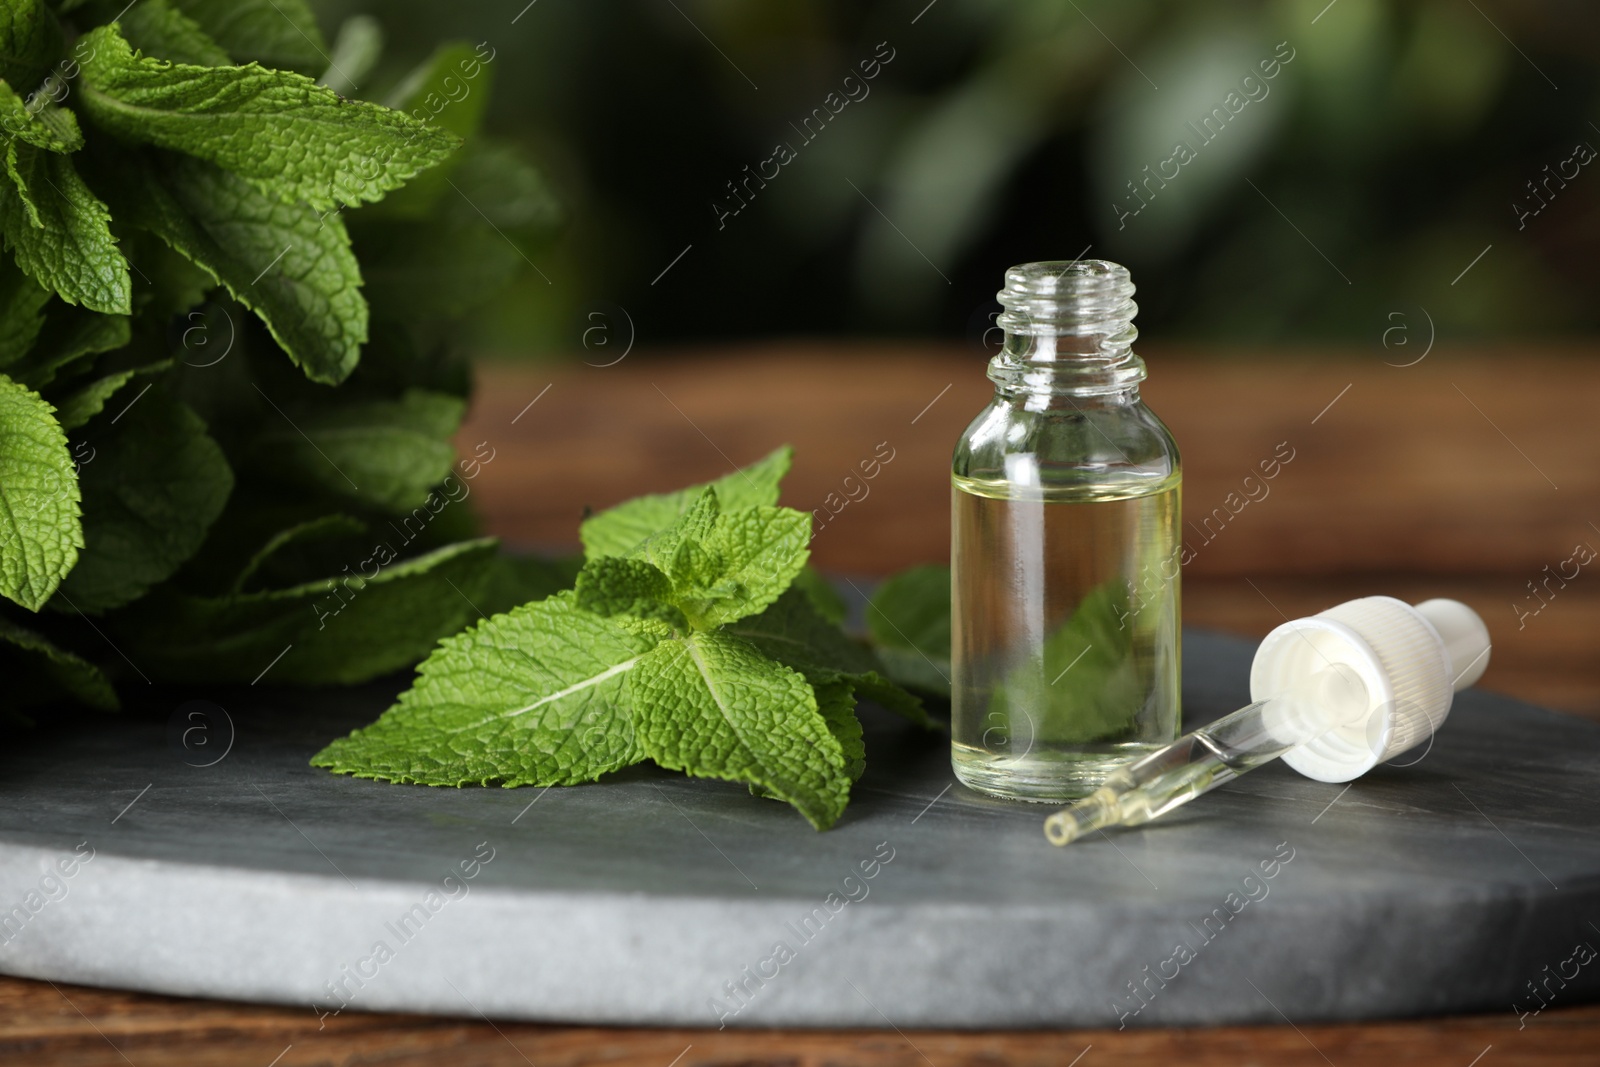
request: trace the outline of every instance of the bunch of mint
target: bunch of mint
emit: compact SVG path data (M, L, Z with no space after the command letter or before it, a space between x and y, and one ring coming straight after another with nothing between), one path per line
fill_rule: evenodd
M875 654L839 629L840 608L806 568L812 516L775 505L792 453L786 448L717 481L672 493L638 498L587 519L580 530L586 556L574 588L481 621L445 641L421 664L416 681L377 722L331 744L312 763L355 776L432 785L492 784L549 786L581 783L648 759L667 769L749 784L753 792L787 801L819 830L837 821L864 766L862 731L854 709L859 695L930 726L919 699L885 678Z
M471 375L450 344L454 324L526 266L528 248L554 231L558 213L537 171L509 147L476 134L494 67L493 45L447 44L375 102L355 98L378 60L381 33L370 18L349 20L330 46L304 0L4 0L0 7L0 232L7 254L0 258L0 597L0 713L65 701L115 708L120 687L157 681L348 683L412 665L484 606L494 611L561 585L555 568L502 558L492 540L476 537L465 496L495 447L486 441L459 463L451 441L462 419Z

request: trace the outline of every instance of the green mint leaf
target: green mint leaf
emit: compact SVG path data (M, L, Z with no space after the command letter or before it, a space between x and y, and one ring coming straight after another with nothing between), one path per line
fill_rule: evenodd
M481 60L485 48L458 41L442 43L429 58L415 68L389 93L384 103L422 123L437 127L468 143L477 137L492 80L492 67ZM453 206L461 206L473 215L466 225L481 228L486 216L477 213L494 211L506 190L475 190L482 200L463 200L472 195L454 180L454 173L463 161L464 153L458 153L445 162L414 179L385 202L383 215L418 218L434 215L443 197Z
M568 593L480 622L446 641L420 666L415 684L375 723L327 746L313 758L312 764L355 776L432 785L490 784L546 786L584 782L643 759L630 706L628 679L647 659L658 638L633 632L616 621L578 609Z
M9 262L0 260L0 367L7 367L17 362L27 355L44 325L44 309L53 295Z
M94 7L108 21L121 13L118 23L122 34L131 45L145 55L160 60L203 66L227 66L233 63L229 53L207 35L198 22L168 0L141 0L137 3L124 6L123 0L98 0Z
M109 209L87 188L68 157L42 148L19 139L11 139L4 148L6 168L12 188L0 190L0 231L19 268L67 302L107 314L128 314L131 310L131 283L128 264L109 228Z
M205 67L138 57L112 25L95 28L83 38L81 107L97 124L116 135L203 158L251 181L268 194L288 203L304 201L321 210L377 200L421 171L444 160L458 144L452 135L381 106L343 98L300 74L257 67Z
M93 439L93 455L82 469L84 551L61 587L62 608L94 615L127 604L172 574L199 549L211 525L220 514L233 488L233 475L222 452L198 416L180 402L154 389L119 416L116 425Z
M73 112L47 102L41 107L36 100L33 109L6 83L0 80L0 122L7 138L15 138L40 148L59 153L70 153L83 148L83 138Z
M450 439L465 412L465 403L457 397L411 388L399 400L370 400L308 410L285 408L267 413L266 428L253 444L252 457L264 475L396 513L413 513L424 528L449 499L433 489L450 473L456 458Z
M38 84L56 59L62 44L61 28L43 0L8 0L0 8L0 77L10 84L30 88Z
M799 674L763 656L753 646L718 630L666 640L642 658L629 677L628 688L644 752L659 765L695 776L750 783L794 806L816 829L833 825L847 805L850 785L849 760L818 709L812 689Z
M696 629L708 629L764 609L790 584L807 559L811 516L791 509L763 506L725 513L719 507L719 491L711 485L700 490L693 502L666 527L646 539L632 554L661 570L671 585L671 599Z
M66 700L109 711L120 708L117 696L109 681L99 668L74 654L57 646L38 633L0 617L0 674L6 678L6 702L13 708Z
M578 574L574 585L577 607L604 616L624 614L642 618L653 618L675 628L683 628L686 624L681 612L672 606L673 592L671 580L657 567L643 560L614 557L604 557L587 562Z
M454 226L487 224L505 230L519 229L553 230L565 217L560 204L541 171L525 159L516 146L479 135L459 153L449 176L456 188L453 197L445 200L441 212L443 220Z
M803 590L793 586L762 613L728 624L723 631L751 643L764 654L804 674L814 687L847 682L863 698L869 699L925 728L936 728L919 699L885 677L881 663L870 649L847 635L819 613Z
M711 533L720 512L720 504L716 490L709 486L701 490L690 505L662 528L653 533L629 554L632 558L641 558L663 571L670 579L674 588L681 587L694 579L697 570L707 570L713 565L704 553L695 553L691 550Z
M249 594L203 597L184 594L165 584L112 618L115 639L152 678L187 683L244 683L316 685L357 683L416 664L441 640L479 616L472 603L482 601L485 587L495 572L496 544L491 538L457 544L406 560L396 558L404 539L380 533L335 576L285 589Z
M774 602L790 585L809 557L808 545L811 534L811 515L791 509L774 507L755 507L721 514L702 546L720 564L705 609L697 613L700 626L721 625L759 612ZM718 590L731 584L732 593L718 595Z
M951 577L948 565L926 565L909 569L887 579L873 594L866 616L868 631L890 678L904 686L947 699L950 695L951 657Z
M317 70L327 62L326 45L307 0L172 0L173 4L196 22L210 38L223 47L240 63L256 62L267 67L284 67L307 72Z
M481 220L460 225L442 218L414 219L371 215L377 209L365 209L352 215L350 226L373 316L405 323L431 320L454 320L489 301L527 266L520 251Z
M421 318L455 319L482 305L525 270L536 244L563 216L542 176L510 147L487 143L481 135L465 147L448 170L444 164L425 173L378 204L353 216L350 225L375 316L411 321ZM416 202L438 174L444 197L420 207Z
M384 101L386 106L409 114L418 121L436 123L465 141L479 133L492 79L492 67L483 60L493 60L492 49L485 55L487 44L476 46L460 40L442 42L429 57L406 74L390 91Z
M819 712L829 731L838 743L845 758L847 775L852 783L859 780L865 769L865 747L862 728L855 711L856 699L852 685L844 680L818 684L813 680L812 686ZM751 782L750 789L752 794L773 799L783 799L764 787Z
M150 279L136 297L137 312L149 322L166 321L175 337L168 340L184 350L183 356L189 365L201 370L226 349L246 317L243 307L233 306L201 310L200 305L218 289L217 280L207 271L190 261L149 230L130 225L122 228L121 238L131 265L140 273L140 280ZM127 221L130 215L123 210L123 198L113 193L109 202L118 221ZM122 181L136 190L139 181L124 171ZM219 303L225 299L230 306L236 303L217 293Z
M355 369L368 329L367 306L360 293L361 275L340 215L319 215L306 206L285 204L269 198L245 180L206 163L170 155L159 160L161 180L130 160L126 166L118 212L129 222L152 233L227 288L236 299L260 317L279 344L312 381L337 385Z
M354 15L343 22L335 39L324 73L318 82L343 96L353 95L381 57L384 40L381 24L370 15Z
M48 403L20 384L0 374L0 594L34 612L52 595L78 558L84 542L79 510L80 490L66 439Z
M852 685L846 681L812 685L819 712L830 732L840 746L846 762L846 773L852 782L859 780L865 769L865 747L862 728L856 713L856 696Z
M58 421L64 430L71 430L80 427L102 411L107 401L113 396L139 372L135 368L106 375L77 390L60 400L56 412Z
M335 572L339 569L338 554L342 549L348 555L351 544L358 545L368 531L367 524L351 516L340 514L329 514L298 523L274 535L252 555L233 582L232 593L249 593L265 588L284 588L315 579L310 575Z
M29 356L12 369L13 375L32 388L41 388L55 380L59 372L80 360L126 346L131 340L131 322L128 316L99 314L57 304L46 316L46 325Z
M864 674L879 669L878 662L869 649L843 632L819 613L801 588L790 588L763 612L729 624L725 631L754 645L765 654L803 672L815 667L835 670L848 674Z
M807 564L796 577L793 585L805 594L819 615L834 625L842 624L848 612L847 605L840 593L811 565Z
M1013 747L1020 752L1033 743L1080 744L1112 738L1129 730L1144 704L1133 657L1133 630L1127 582L1115 578L1094 588L1079 604L1072 616L1045 639L1041 657L1016 665L993 690L988 709L994 723L1005 730Z
M843 678L851 683L857 695L903 717L915 724L932 731L942 732L947 728L930 717L921 698L887 676L877 671L872 671L862 674L848 674Z
M439 45L430 57L411 70L391 91L384 103L389 107L409 114L419 121L436 123L466 141L479 132L492 78L492 66L484 61L483 48L461 41L448 41Z
M588 518L579 529L587 557L630 554L651 536L671 525L694 504L707 487L715 489L722 509L729 512L748 507L776 505L779 493L779 484L792 462L793 448L785 446L749 466L709 483L689 487L675 492L637 497Z
M108 374L93 381L62 398L57 405L57 419L64 430L71 430L83 426L102 411L107 403L126 385L137 377L164 372L170 365L170 361L161 362Z

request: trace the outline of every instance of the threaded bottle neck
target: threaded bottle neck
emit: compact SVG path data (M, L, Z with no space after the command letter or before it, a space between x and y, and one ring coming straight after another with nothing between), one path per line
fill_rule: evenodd
M1138 384L1146 377L1144 362L1131 351L1138 332L1131 322L1138 309L1132 298L1135 288L1125 267L1105 260L1039 261L1012 267L1006 273L1006 286L996 295L1004 310L995 321L1006 332L1002 351L990 362L989 377L1003 388L1036 393L1094 396L1127 393L1136 397Z

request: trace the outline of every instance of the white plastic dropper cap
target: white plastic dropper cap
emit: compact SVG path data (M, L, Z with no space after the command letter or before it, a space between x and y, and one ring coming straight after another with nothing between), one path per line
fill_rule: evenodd
M1287 692L1313 673L1341 663L1354 669L1365 685L1371 703L1365 714L1341 718L1346 723L1284 753L1283 760L1304 775L1325 782L1347 782L1429 738L1445 722L1454 693L1475 684L1487 666L1491 644L1487 628L1475 611L1456 600L1436 599L1412 606L1392 597L1375 596L1352 600L1314 616L1287 622L1273 630L1259 646L1251 668L1251 700L1262 701Z

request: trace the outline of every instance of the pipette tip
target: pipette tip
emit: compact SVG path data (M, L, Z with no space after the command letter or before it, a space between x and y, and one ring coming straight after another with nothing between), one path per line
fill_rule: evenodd
M1089 834L1118 822L1119 808L1115 791L1107 787L1102 787L1089 796L1048 816L1045 821L1044 830L1049 841L1058 846L1064 846Z

